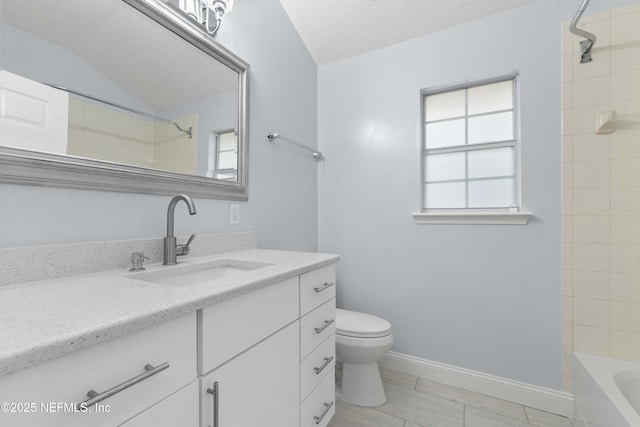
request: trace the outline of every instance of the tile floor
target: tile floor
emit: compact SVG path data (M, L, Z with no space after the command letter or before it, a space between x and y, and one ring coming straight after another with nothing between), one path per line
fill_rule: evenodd
M381 368L382 377L388 401L384 405L373 408L365 408L351 405L338 401L336 405L336 414L328 427L532 427L573 427L572 422L566 418L528 407L398 372Z

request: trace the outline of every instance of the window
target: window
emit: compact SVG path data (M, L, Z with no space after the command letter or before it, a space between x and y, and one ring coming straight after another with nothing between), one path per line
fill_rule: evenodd
M238 151L237 135L234 130L217 133L213 133L209 146L209 162L207 176L218 179L236 181L237 177Z
M518 187L518 137L516 101L516 77L512 77L435 92L423 92L423 114L424 121L423 144L424 155L423 170L423 212L464 211L508 211L518 207L519 200Z

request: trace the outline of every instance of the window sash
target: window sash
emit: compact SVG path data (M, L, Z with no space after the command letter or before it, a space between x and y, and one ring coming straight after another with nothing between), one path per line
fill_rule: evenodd
M517 79L515 75L509 77L481 82L477 84L460 86L435 92L423 92L422 101L423 114L422 143L423 156L422 161L422 211L463 211L476 210L480 211L495 210L504 210L519 206L519 137L517 107ZM477 178L469 178L469 161L467 153L475 151L499 148L507 147L513 149L513 156L512 160L513 174L505 175L485 176ZM469 114L469 100L468 91L472 88L511 80L512 86L512 108L474 114ZM469 143L469 120L478 117L491 116L503 113L512 113L512 119L511 128L513 139L482 142L478 143ZM512 196L512 202L503 206L470 207L470 202L469 184L473 182L503 180L511 180L513 184L512 193L505 195ZM427 97L453 91L465 89L464 102L465 115L427 121L426 101ZM427 160L429 156L448 153L465 153L464 160L464 178L439 180L427 180ZM465 134L464 144L431 148L427 148L427 124L448 122L455 120L464 120ZM428 207L427 186L431 184L443 184L445 183L464 183L464 207Z

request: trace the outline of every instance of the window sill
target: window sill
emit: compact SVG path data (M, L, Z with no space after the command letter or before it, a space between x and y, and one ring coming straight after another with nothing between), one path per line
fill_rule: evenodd
M443 212L439 213L429 212L421 212L413 213L412 216L417 224L477 224L500 225L524 225L528 223L529 219L533 214L526 211L518 212Z

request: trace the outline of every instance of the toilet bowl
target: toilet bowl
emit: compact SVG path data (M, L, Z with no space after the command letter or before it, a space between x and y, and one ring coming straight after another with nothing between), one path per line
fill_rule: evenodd
M387 352L392 347L393 339L390 322L372 315L341 309L336 309L336 356L341 364L341 369L336 369L336 397L345 402L361 406L378 406L385 403L386 399L377 363Z

